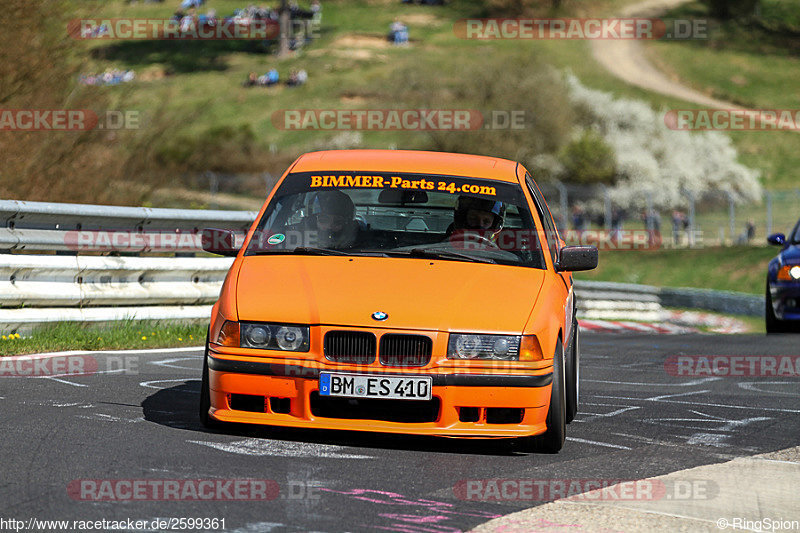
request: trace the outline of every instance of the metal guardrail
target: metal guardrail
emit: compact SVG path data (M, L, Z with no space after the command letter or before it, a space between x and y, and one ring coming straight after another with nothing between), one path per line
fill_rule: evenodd
M234 230L242 233L247 231L257 215L256 212L238 211L175 209L93 205L0 200L0 251L53 251L77 253L89 247L105 247L112 251L139 253L151 251L196 252L201 250L198 232L205 227L215 227Z
M153 251L184 252L191 254L201 250L198 231L205 227L231 229L243 234L257 216L256 212L191 210L47 203L0 200L0 217L6 224L0 231L0 332L5 333L57 321L103 322L124 319L154 319L207 320L232 258L158 257L130 256ZM658 320L666 307L680 307L763 317L764 301L759 296L694 289L663 288L621 283L576 281L579 314L586 317L615 315ZM99 238L111 239L107 246L117 255L81 255L83 243L90 242L96 249ZM31 253L56 251L57 255Z
M257 212L170 209L33 202L0 200L0 298L0 331L4 333L31 328L45 323L62 321L103 322L124 319L149 319L208 320L211 305L218 297L221 284L232 262L232 258L190 257L202 250L199 231L205 227L231 229L243 236L257 216ZM82 253L104 251L110 254L103 255ZM149 252L160 252L160 256L144 256ZM180 257L163 257L166 253Z
M232 262L230 258L137 257L24 255L4 254L0 256L0 308L19 307L67 307L157 305L195 305L213 303L218 297L221 284Z
M765 302L763 296L727 291L719 291L703 289L658 287L623 283L577 280L574 285L580 312L586 315L592 315L594 310L605 308L623 312L656 312L665 307L696 309L731 314L763 317L765 312Z

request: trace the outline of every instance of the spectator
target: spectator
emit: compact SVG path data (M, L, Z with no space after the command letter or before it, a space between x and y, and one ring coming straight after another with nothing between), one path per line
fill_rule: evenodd
M388 40L396 45L403 45L407 44L409 39L407 26L400 21L399 18L395 18L394 22L390 26L390 31L388 35Z
M317 24L320 24L322 19L322 6L320 0L312 0L310 7L310 10L312 14L312 21Z
M683 226L683 223L685 216L683 213L675 209L672 214L672 222L673 242L675 246L679 245L680 241L680 232Z
M573 228L578 231L584 231L586 224L585 212L582 206L575 205L572 210L572 220Z
M252 87L258 85L258 78L255 72L250 72L247 79L243 83L243 87Z
M97 86L104 85L114 85L131 82L135 79L135 72L131 70L110 69L101 74L84 74L79 77L79 84Z
M615 208L612 212L611 225L613 238L620 240L624 222L627 217L627 213L624 209L620 208Z
M287 81L287 86L298 86L302 85L306 82L307 78L307 72L303 69L297 70L293 69L290 73L289 77Z
M209 9L205 15L198 15L198 26L204 27L207 26L216 26L216 11L213 9Z
M660 236L660 230L661 218L659 213L654 210L643 210L641 214L641 218L644 224L648 234L648 244L651 246L659 245L661 241Z
M194 24L194 8L191 8L189 13L181 18L180 23L180 29L181 33L187 33L193 28Z
M660 231L661 218L659 213L654 210L643 210L640 217L644 224L647 230L651 230L656 232Z
M756 230L754 221L751 219L747 221L745 227L745 231L739 236L738 240L738 244L742 245L749 244L755 236L755 230Z

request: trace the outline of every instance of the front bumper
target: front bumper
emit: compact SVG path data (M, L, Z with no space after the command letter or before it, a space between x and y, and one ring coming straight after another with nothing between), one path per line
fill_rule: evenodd
M800 321L800 282L771 281L770 284L770 291L774 314L780 320L795 320Z
M212 349L207 357L211 404L210 415L218 421L282 426L460 437L515 437L539 434L545 431L552 379L552 367L531 372L518 371L499 373L456 372L438 373L430 370L382 369L336 365L335 369L313 362L290 364L278 358L243 358L217 353ZM353 405L371 403L374 408L368 418L347 418L351 413L335 413L328 407L321 410L320 405L331 400L318 396L320 371L335 371L396 376L400 375L427 376L432 378L432 403L382 399L356 400ZM412 403L431 413L430 419L423 421L391 421L393 410L407 410ZM232 397L263 398L263 412L232 408ZM519 419L511 422L505 419L499 422L496 413L519 413ZM270 399L279 400L282 412L276 412Z

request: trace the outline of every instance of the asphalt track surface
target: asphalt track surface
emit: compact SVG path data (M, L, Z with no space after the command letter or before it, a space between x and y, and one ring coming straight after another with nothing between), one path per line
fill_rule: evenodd
M732 377L690 378L669 376L664 367L670 355L798 355L798 336L596 334L584 333L582 340L581 411L568 429L566 447L557 455L523 453L510 441L463 440L237 426L221 432L203 430L196 418L202 351L131 353L126 361L118 354L95 354L99 373L61 378L0 378L0 458L0 519L114 520L192 517L225 518L225 531L362 531L441 532L467 530L489 519L539 504L531 501L494 502L462 500L455 496L454 485L468 479L638 479L800 444L800 391L797 378ZM271 501L84 501L67 491L75 480L274 479L280 493Z

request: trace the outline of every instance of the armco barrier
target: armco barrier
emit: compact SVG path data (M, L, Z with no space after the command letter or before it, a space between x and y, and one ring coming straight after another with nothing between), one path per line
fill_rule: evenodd
M149 250L146 239L130 239L129 243L115 244L116 255L81 255L67 236L70 232L106 232L123 235L176 234L189 239L191 243L173 251L191 254L200 250L198 231L206 226L245 231L256 217L256 212L189 210L46 203L0 200L0 218L6 225L0 228L0 333L29 329L40 324L59 321L102 322L129 318L150 319L206 320L232 259L211 257L144 257ZM763 297L744 294L694 289L661 288L623 283L577 281L575 287L580 317L633 317L646 320L660 320L665 307L678 307L757 316L764 316Z
M242 232L247 230L257 216L256 212L238 211L174 209L54 203L0 200L0 244L0 251L58 251L75 252L80 232L116 232L120 235L145 236L152 234L174 233L183 237L182 242L192 241L190 245L180 248L182 252L200 251L198 231L205 227L214 227ZM113 243L116 250L124 252L148 252L148 239L128 239L123 243Z
M240 236L249 228L256 216L256 212L170 209L33 202L0 200L0 327L2 333L24 330L46 323L62 321L103 322L130 318L139 319L207 320L232 259L212 257L190 257L201 250L199 230L208 227L235 230ZM114 253L107 255L80 255L102 243L110 245ZM163 252L156 256L144 256L151 251ZM165 252L178 257L164 257Z
M156 305L196 305L213 303L218 296L221 284L232 262L232 258L134 257L26 255L3 254L0 258L0 308L15 307L68 307Z
M594 309L607 308L629 313L633 311L657 311L664 307L696 309L723 313L764 317L765 303L763 296L726 291L686 288L668 288L622 283L578 280L575 284L575 290L580 311L588 312Z

